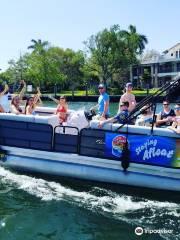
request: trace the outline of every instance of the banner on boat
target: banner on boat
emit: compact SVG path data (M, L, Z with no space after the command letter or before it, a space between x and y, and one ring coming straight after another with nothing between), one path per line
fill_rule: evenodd
M127 143L130 156L130 160L134 162L140 162L158 165L173 167L180 167L180 140L166 137L156 136L131 135L126 136L126 134L106 133L105 142L105 149L107 157L111 157L120 158L122 155L123 149Z

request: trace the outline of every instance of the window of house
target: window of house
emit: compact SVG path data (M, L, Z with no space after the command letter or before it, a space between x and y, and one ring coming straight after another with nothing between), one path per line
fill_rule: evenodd
M176 58L178 58L178 51L176 51Z

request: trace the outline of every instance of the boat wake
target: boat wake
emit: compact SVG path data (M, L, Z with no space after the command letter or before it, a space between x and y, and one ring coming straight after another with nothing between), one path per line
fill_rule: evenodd
M74 190L70 188L65 187L59 183L29 176L14 173L1 167L0 166L0 171L1 183L8 186L8 191L2 190L0 194L4 194L13 189L19 189L24 191L39 198L43 201L65 201L83 208L88 209L97 214L102 214L107 217L122 221L123 221L134 226L140 226L144 228L153 229L161 229L163 228L173 230L174 239L180 238L180 234L178 232L180 221L180 204L169 202L164 202L154 201L138 197L134 197L122 194L117 193L112 191L97 187L93 187L88 191L80 191ZM162 236L165 239L172 239L172 232L170 235L166 234Z

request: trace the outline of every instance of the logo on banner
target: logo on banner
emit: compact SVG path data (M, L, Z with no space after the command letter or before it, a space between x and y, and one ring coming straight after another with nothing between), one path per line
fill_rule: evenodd
M112 154L117 157L121 157L122 155L123 150L125 147L127 140L127 138L125 136L119 135L115 137L114 137L112 141Z

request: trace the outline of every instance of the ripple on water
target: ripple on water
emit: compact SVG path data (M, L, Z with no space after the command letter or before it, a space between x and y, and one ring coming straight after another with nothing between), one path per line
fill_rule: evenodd
M180 219L179 221L180 213L180 204L164 201L155 201L143 198L137 197L136 198L131 196L114 192L113 191L97 187L93 187L88 191L78 191L64 186L57 182L49 181L43 179L14 173L1 167L0 168L1 184L5 185L7 184L8 188L2 191L10 191L13 189L23 190L29 194L47 202L52 201L62 201L72 205L76 205L81 208L89 210L95 214L102 215L108 218L127 223L133 226L139 226L151 229L158 229L163 227L169 229L173 229L174 240L180 238L179 231ZM1 220L1 228L5 226L6 222ZM166 239L170 239L168 234L162 236Z

